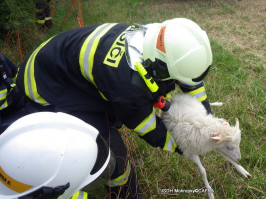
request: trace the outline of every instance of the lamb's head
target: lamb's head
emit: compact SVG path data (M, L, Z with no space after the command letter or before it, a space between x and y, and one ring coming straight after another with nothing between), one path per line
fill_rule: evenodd
M219 153L229 157L230 158L236 162L240 161L241 157L240 149L241 133L239 126L239 122L237 118L236 120L236 124L235 126L231 126L227 123L226 125L226 122L222 122L224 127L225 132L226 130L226 135L224 134L214 135L211 137L214 142L216 142L215 144L216 148L219 152Z

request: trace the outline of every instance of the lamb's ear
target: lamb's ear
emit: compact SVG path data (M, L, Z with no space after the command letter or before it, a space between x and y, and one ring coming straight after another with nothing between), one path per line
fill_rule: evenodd
M227 120L222 118L217 119L222 123L224 124L222 125L229 126L229 124Z
M215 135L211 136L211 139L215 141L220 141L221 140L221 136L219 135Z
M227 136L219 140L216 144L217 145L222 143L223 142L228 141L232 142L234 139L235 138L231 136Z
M224 120L223 125L228 126L229 126L229 124L226 120L225 122Z
M236 120L236 123L235 128L236 126L239 130L239 122L238 118L234 119Z

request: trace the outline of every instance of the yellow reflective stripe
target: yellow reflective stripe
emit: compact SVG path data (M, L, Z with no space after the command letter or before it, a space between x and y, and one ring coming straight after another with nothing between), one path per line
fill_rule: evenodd
M110 187L114 187L123 185L127 183L130 173L131 169L129 161L128 161L127 165L127 169L126 170L122 175L117 178L110 180L106 182L106 185Z
M16 82L16 81L20 67L19 69L18 67L17 72L14 77L11 78L11 79L15 84Z
M116 23L113 23L109 24L105 24L101 25L94 30L87 38L83 44L80 51L79 61L80 67L81 72L84 77L88 80L97 88L97 86L94 80L92 73L92 71L94 63L94 56L97 49L97 47L102 36L106 34L110 29L116 25ZM107 100L107 99L99 90L99 92L104 99Z
M79 59L80 69L82 74L86 79L90 81L96 86L92 75L92 71L94 59L94 55L97 48L97 46L101 37L111 28L116 24L103 24L95 29L87 38L83 44L81 48Z
M187 92L191 95L194 96L200 101L204 101L207 97L205 89L205 87L203 86L199 88L190 92Z
M133 28L134 27L130 26L128 28L117 37L114 43L113 43L106 56L103 63L109 66L117 68L121 60L121 59L125 52L125 32L129 31L127 30L132 30Z
M98 91L104 100L108 101L108 100L103 94L103 93L98 90Z
M51 20L53 18L51 17L45 17L45 21Z
M36 102L41 104L45 105L49 104L38 94L37 90L36 83L34 75L34 66L35 58L37 54L43 46L49 42L53 37L48 40L40 45L31 55L28 60L25 68L24 79L25 91L26 95Z
M75 193L71 198L72 199L77 199L78 195L79 195L79 191Z
M39 24L45 24L45 20L37 20L35 21Z
M5 99L6 99L4 103L1 105L0 106L0 110L2 110L8 107L8 103L7 98L8 94L12 91L14 86L12 86L14 84L11 85L12 87L10 91L8 92L7 88L4 89L0 91L0 99L1 101Z
M2 100L6 98L7 94L7 89L4 89L0 91L0 100Z
M15 84L17 77L18 73L12 78L11 79Z
M0 110L4 109L8 107L8 103L7 100L0 106Z
M148 74L146 70L141 63L137 62L136 63L134 66L137 70L138 72L141 76L145 82L147 86L150 90L152 92L157 92L159 88L157 84L152 78L153 77L146 78L147 73Z
M166 93L165 99L168 99L172 97L172 96L169 92L167 95Z
M83 199L88 199L88 193L84 192L83 193Z
M98 46L100 40L103 35L109 31L112 27L116 25L117 24L107 24L101 32L101 33L94 38L94 41L92 41L92 44L89 55L89 76L92 83L96 86L92 73L92 70L94 62L94 56Z
M87 193L83 191L78 191L70 198L73 199L87 199L88 197L88 193Z
M155 129L156 127L156 115L154 107L152 113L139 124L134 130L134 132L138 133L139 136L142 136L151 131Z
M174 139L170 133L171 132L167 131L166 140L165 144L163 148L164 151L175 152L175 150L177 146L177 145L174 140Z

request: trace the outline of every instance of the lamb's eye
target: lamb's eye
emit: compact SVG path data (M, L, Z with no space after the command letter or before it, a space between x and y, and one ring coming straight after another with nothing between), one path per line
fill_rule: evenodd
M228 150L233 150L233 147L229 146L226 146Z

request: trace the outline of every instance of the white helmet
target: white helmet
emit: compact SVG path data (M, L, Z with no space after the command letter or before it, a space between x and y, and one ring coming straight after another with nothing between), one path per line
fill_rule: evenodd
M175 18L177 19L168 20L162 23L149 24L145 35L143 49L143 57L144 61L151 61L154 68L155 77L161 80L175 79L183 83L190 85L195 85L201 82L204 77L207 73L212 62L212 53L210 43L207 34L194 22L188 19L180 18Z
M79 119L70 115L62 113L41 112L25 116L14 122L0 137L0 199L13 198L34 198L38 197L55 198L70 198L74 193L98 180L101 175L106 175L111 160L111 153L105 142L102 139L96 129Z

